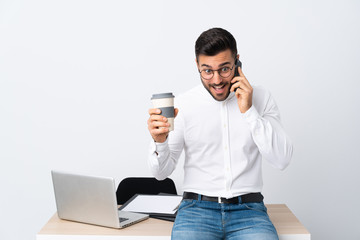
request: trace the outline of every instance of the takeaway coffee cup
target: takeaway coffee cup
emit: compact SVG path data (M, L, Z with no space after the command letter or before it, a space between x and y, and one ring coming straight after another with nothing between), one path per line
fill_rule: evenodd
M168 118L168 123L170 124L169 131L173 131L174 129L174 95L170 92L168 93L153 94L151 100L154 108L157 108L161 110L161 115L167 118Z

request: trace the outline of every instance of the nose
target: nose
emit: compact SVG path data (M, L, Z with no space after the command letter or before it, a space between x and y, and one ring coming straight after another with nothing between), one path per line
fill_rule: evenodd
M220 76L218 71L214 71L214 74L212 79L214 84L219 84L223 81L222 80L221 76Z

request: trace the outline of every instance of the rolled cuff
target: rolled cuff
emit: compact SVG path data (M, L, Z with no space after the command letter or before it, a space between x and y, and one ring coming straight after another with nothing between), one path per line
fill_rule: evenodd
M155 152L157 152L159 154L167 150L168 144L168 137L165 142L162 143L154 142L155 148Z
M253 104L243 115L249 124L250 123L254 122L261 117L257 110L254 106Z

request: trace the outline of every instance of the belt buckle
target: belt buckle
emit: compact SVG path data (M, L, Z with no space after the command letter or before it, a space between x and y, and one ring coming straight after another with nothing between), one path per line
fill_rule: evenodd
M222 204L221 197L218 197L218 201L219 205L221 202Z

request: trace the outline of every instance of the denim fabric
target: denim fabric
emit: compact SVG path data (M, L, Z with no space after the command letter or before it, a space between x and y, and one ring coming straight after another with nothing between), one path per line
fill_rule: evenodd
M277 232L268 216L266 207L263 202L259 203L250 203L228 204L213 202L194 200L182 200L178 212L172 231L172 240L218 240L222 239L231 240L279 240Z

